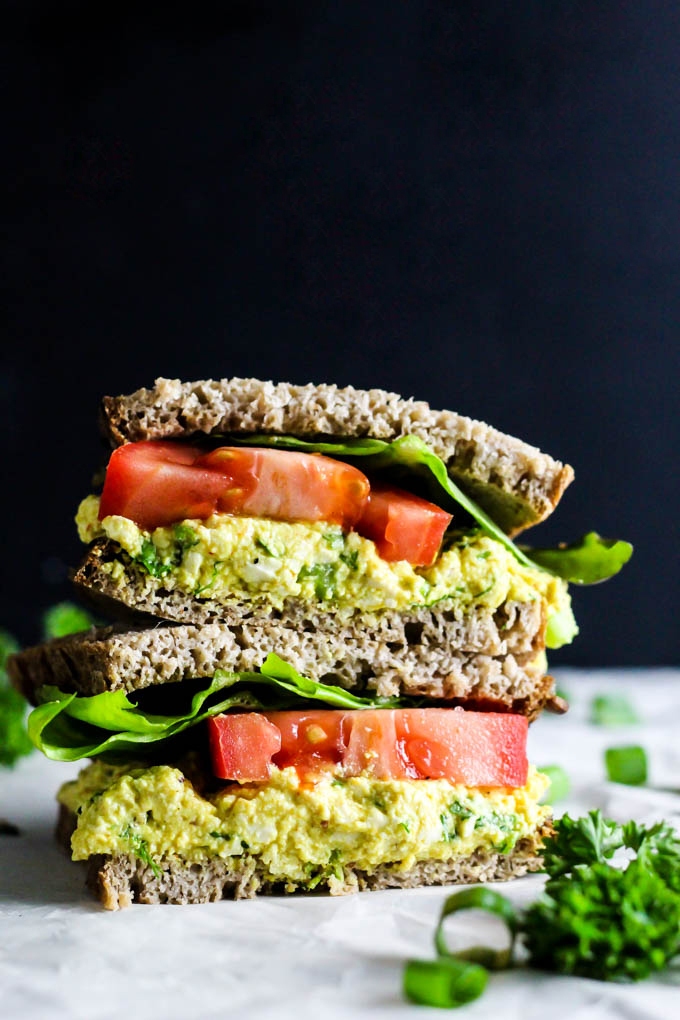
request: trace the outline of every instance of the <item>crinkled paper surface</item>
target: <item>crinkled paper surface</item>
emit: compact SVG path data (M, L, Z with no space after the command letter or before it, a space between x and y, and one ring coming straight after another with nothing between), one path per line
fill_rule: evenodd
M117 913L106 912L84 891L82 866L71 863L53 841L56 788L79 768L50 762L36 754L0 776L0 816L20 826L21 835L0 837L0 1017L4 1020L48 1018L59 1020L238 1018L415 1018L442 1017L442 1011L411 1006L401 996L402 964L409 957L433 957L433 929L447 891L440 888L366 893L349 897L297 896L184 907L135 905ZM538 765L563 765L571 776L574 791L564 807L574 813L597 807L621 821L667 819L680 826L680 774L680 670L623 670L602 672L564 671L557 678L573 704L567 717L543 716L530 732L530 758ZM611 1020L676 1020L680 1015L680 970L631 986L557 977L523 969L492 976L485 996L454 1015L475 1020ZM643 743L651 757L650 789L627 788L604 782L603 750L608 745ZM642 725L604 730L588 723L588 707L593 694L627 693L644 721ZM462 915L451 937L473 943L486 937L484 917ZM518 903L534 898L543 880L533 876L501 887Z

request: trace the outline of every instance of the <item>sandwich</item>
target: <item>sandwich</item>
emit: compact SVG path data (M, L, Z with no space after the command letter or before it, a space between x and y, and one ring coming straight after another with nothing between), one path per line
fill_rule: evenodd
M567 584L599 581L618 571L632 553L629 545L590 534L572 546L531 551L512 538L550 515L573 476L572 468L480 422L381 391L236 379L190 383L159 379L153 388L102 401L101 426L111 448L101 491L84 497L75 519L87 553L73 580L82 597L116 622L21 652L8 665L14 683L35 706L28 729L35 745L56 761L91 759L78 778L60 789L58 836L76 859L88 861L88 882L109 909L138 902L192 903L271 892L331 891L505 879L539 868L541 842L550 828L550 810L541 801L548 781L526 759L527 727L543 709L565 711L547 669L546 650L570 642L576 633Z

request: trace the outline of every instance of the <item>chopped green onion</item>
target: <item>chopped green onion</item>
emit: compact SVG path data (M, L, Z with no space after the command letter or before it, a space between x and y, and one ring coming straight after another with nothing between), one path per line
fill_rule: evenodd
M552 804L567 797L570 791L571 785L569 777L565 770L560 766L543 766L538 770L550 779L550 785L541 799L541 803Z
M634 745L607 748L605 752L605 762L607 774L609 781L635 786L642 785L646 782L648 772L646 752L641 746Z
M593 698L591 705L591 722L596 725L605 726L616 726L633 725L639 723L640 719L630 701L624 695L601 695Z
M485 991L488 979L488 972L481 966L447 956L434 961L420 960L409 960L404 968L403 985L405 996L413 1003L444 1008L457 1008L476 999Z
M511 902L500 894L485 888L473 888L454 893L445 900L435 934L435 948L440 956L452 956L477 963L491 969L502 969L509 966L517 923L516 911ZM480 909L495 915L505 922L510 932L511 940L507 949L499 951L484 947L475 947L453 953L448 948L444 934L444 922L447 917L456 912L468 909Z

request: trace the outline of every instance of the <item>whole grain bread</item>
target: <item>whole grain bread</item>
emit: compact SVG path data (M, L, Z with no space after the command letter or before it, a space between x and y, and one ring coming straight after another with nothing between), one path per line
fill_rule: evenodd
M103 431L113 446L143 440L231 434L241 436L258 433L295 435L302 438L343 437L371 437L389 441L409 433L421 437L446 464L450 475L511 535L549 516L573 477L572 468L557 461L528 444L504 434L486 424L449 411L432 410L427 403L377 389L366 390L323 384L296 385L241 378L188 382L159 378L152 389L141 389L130 395L103 398L101 420Z
M297 605L286 617L261 607L235 614L231 622L196 625L165 625L143 628L112 627L95 629L30 648L10 658L7 667L13 682L32 703L38 688L47 684L88 696L108 690L136 691L153 685L211 676L217 668L235 672L258 670L270 650L277 653L307 678L385 697L404 693L523 713L532 718L554 699L554 683L536 660L544 645L545 622L539 603L509 603L495 612L480 608L466 615L441 603L429 608L345 618L318 612L314 607Z
M256 857L248 856L226 860L217 858L203 863L189 863L176 856L154 862L156 870L133 855L108 856L98 855L87 860L87 884L106 909L114 910L128 906L134 902L153 904L163 903L180 905L211 902L227 898L250 898L258 894L304 892L305 888L270 881L262 864ZM545 838L553 829L548 821L532 836L521 839L510 852L505 854L480 850L465 858L454 858L447 861L422 861L405 870L398 864L385 864L370 872L345 867L342 879L332 876L322 878L316 888L337 895L372 889L403 888L460 883L480 883L508 880L542 868L540 849ZM62 806L57 827L57 839L68 850L76 818Z

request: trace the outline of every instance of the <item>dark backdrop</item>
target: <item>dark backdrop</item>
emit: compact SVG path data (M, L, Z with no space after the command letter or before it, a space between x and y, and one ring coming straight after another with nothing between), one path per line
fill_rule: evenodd
M3 279L7 324L2 348L3 622L27 640L38 637L38 609L67 594L66 570L80 555L70 518L102 456L96 432L97 398L147 385L159 374L189 378L237 375L391 388L489 421L574 464L577 478L554 517L533 534L540 543L574 538L592 528L635 541L636 555L619 579L575 594L582 635L558 661L595 664L678 662L678 356L680 191L680 21L674 4L605 2L364 2L131 4L13 2L7 5L1 42L6 69L3 160L10 188Z

